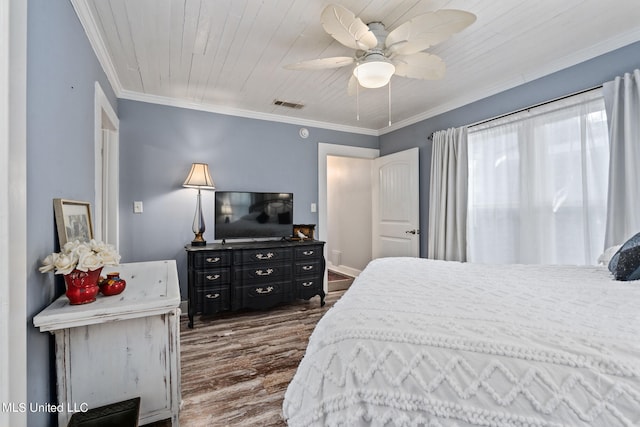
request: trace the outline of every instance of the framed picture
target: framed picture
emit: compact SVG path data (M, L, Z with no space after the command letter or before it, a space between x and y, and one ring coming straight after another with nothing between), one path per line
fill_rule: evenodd
M293 233L292 240L310 240L314 239L315 224L293 224ZM299 233L305 236L301 237Z
M64 246L67 242L76 240L83 241L88 241L93 239L93 227L91 215L91 206L89 202L77 201L58 198L54 200L54 210L58 236L60 247Z

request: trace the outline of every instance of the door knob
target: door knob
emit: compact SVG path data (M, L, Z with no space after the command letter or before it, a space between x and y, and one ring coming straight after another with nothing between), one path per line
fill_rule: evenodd
M415 229L413 230L409 230L404 232L407 234L414 234L412 235L420 234L420 231Z

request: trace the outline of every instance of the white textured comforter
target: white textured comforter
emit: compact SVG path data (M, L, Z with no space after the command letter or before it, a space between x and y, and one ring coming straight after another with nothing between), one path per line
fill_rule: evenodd
M373 261L356 280L349 290L320 321L312 335L305 355L285 395L283 413L290 426L360 426L364 425L397 426L640 426L640 282L620 282L613 280L605 267L540 266L522 265L498 266L404 258L385 258Z

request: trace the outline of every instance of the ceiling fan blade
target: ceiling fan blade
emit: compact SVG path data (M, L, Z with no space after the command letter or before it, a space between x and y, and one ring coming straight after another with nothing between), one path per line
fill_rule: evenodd
M354 13L342 6L333 4L326 7L321 14L321 23L326 32L343 45L358 50L368 50L374 48L378 43L376 36L371 32L366 24L359 18L355 17Z
M389 33L385 41L385 45L389 53L401 55L409 55L426 49L443 41L472 24L476 19L475 15L465 11L450 9L444 9L417 16L401 25Z
M323 58L311 60L290 64L284 66L285 69L294 70L318 70L325 69L338 68L352 64L356 60L351 57L331 57L329 58Z
M437 80L443 78L446 70L446 66L443 60L439 57L435 55L423 52L419 52L408 56L395 56L392 61L396 67L395 74L399 76L418 79L431 80Z

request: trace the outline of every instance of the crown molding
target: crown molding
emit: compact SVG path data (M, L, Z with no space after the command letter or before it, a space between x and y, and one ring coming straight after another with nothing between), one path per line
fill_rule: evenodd
M201 103L168 97L140 93L126 90L122 90L119 98L162 105L181 108L190 109L214 113L247 118L312 127L337 131L367 135L372 136L380 136L377 130L312 120L292 117L241 109L218 105Z
M98 26L94 19L86 0L71 0L71 3L77 15L98 60L116 96L119 97L123 90L121 83L119 79L114 65L109 55L105 44L98 30Z
M397 122L387 127L377 130L380 136L461 107L543 77L576 65L634 43L640 41L640 27L638 29L604 41L573 53L564 57L558 61L543 64L529 73L513 78L497 81L492 85L470 93L466 96L438 106L422 113Z
M161 96L134 92L123 88L107 49L86 0L70 0L94 51L111 85L116 97L125 99L241 117L298 125L373 136L381 136L469 104L578 64L640 40L640 28L604 41L566 56L560 60L549 63L544 63L527 73L511 78L496 81L493 85L468 93L466 96L441 104L436 107L379 129L372 129L272 114L217 105L200 103Z

